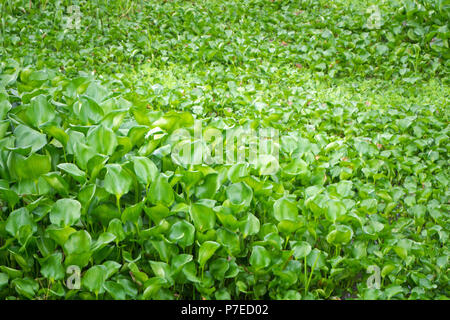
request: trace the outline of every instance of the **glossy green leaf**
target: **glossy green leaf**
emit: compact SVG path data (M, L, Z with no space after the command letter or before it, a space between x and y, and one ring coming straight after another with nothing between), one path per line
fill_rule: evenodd
M51 210L50 215L50 219L51 223L55 224L61 227L71 226L77 222L81 215L81 204L77 200L69 199L61 199L56 201Z
M39 132L28 127L23 125L20 125L15 128L14 133L15 139L15 147L23 149L30 148L30 152L33 153L43 148L47 144L47 140L45 134L39 133Z
M78 168L75 164L69 163L59 163L57 167L67 173L71 176L77 181L81 183L83 183L85 180L86 176L85 172L84 172Z
M26 158L20 155L15 155L14 162L15 172L20 179L27 179L36 180L42 175L48 173L51 169L51 160L50 156L46 155L41 155L36 153L32 153L29 157Z
M330 243L336 245L342 245L347 243L352 239L353 235L353 231L349 226L343 225L337 225L335 230L332 230L327 236L326 240Z
M30 103L30 107L27 107L26 114L32 125L37 128L43 124L50 121L54 119L56 115L55 112L54 107L48 102L47 98L43 95L39 95L31 99Z
M77 265L83 267L87 265L91 256L91 237L87 231L83 230L82 231L78 231L71 234L66 241L63 246L65 254L66 254L65 263L67 266L72 265Z
M62 264L62 254L58 252L56 252L44 258L39 261L41 265L40 273L46 278L52 280L50 281L56 280L60 280L64 278L65 276L65 271Z
M134 169L137 177L140 182L147 186L151 184L157 177L159 173L159 171L155 164L149 159L145 157L134 157L133 159Z
M160 175L151 183L148 193L148 197L149 201L153 204L161 204L168 207L171 206L174 200L174 193L172 189L166 178Z
M227 187L226 191L227 197L230 201L232 205L238 206L242 206L246 207L249 206L253 196L253 192L251 188L246 184L243 182L238 182L240 183L231 184L231 185Z
M195 227L191 224L185 220L181 220L174 223L171 227L169 231L168 238L171 241L176 243L184 248L193 244L195 235Z
M216 219L216 216L212 208L202 204L191 204L189 211L190 216L196 228L200 231L205 231L214 228Z
M251 213L248 214L248 215L244 217L240 224L240 229L242 233L244 238L245 238L250 235L254 235L258 233L260 229L260 222L256 216Z
M285 220L296 221L298 217L298 209L296 204L293 200L286 198L281 198L276 201L275 202L273 207L274 213L275 218L279 221Z
M29 226L33 232L37 231L37 226L28 210L23 207L10 213L6 221L5 229L8 233L14 237L18 237L21 229L27 226Z
M251 253L250 259L249 261L251 265L252 266L257 270L263 269L268 267L271 263L271 259L268 250L261 246L253 246Z
M115 195L119 198L130 191L132 184L132 178L129 173L124 170L123 167L117 164L111 164L106 166L107 171L105 175L104 187L108 193Z
M116 136L114 132L110 129L100 125L94 128L88 132L86 139L88 145L92 147L98 153L105 155L112 155L118 144Z
M84 275L83 276L81 282L82 286L91 292L95 293L97 295L100 291L101 290L106 279L106 267L105 267L101 265L97 265L88 269Z
M202 243L199 249L198 258L198 262L201 268L204 268L205 265L208 260L213 256L216 251L220 246L220 244L216 242L212 241L207 241L203 243Z

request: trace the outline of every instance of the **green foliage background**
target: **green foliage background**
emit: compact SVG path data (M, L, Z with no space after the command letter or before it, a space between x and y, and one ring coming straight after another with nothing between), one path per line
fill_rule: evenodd
M262 0L240 1L55 1L1 0L0 106L0 299L449 299L448 259L449 207L448 123L449 107L449 4L445 1L278 1ZM168 154L174 145L173 132L180 127L192 132L195 118L223 132L229 127L275 128L280 131L280 170L272 176L263 175L260 168L243 164L181 166ZM67 289L67 267L75 265L81 269L81 289ZM72 5L80 6L80 28L76 28L67 9ZM380 269L380 289L369 285L374 265Z

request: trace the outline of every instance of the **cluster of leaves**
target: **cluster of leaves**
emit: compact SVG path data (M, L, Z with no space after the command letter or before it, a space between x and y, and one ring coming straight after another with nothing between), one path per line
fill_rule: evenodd
M365 7L351 2L292 1L168 2L81 1L82 29L61 30L62 13L55 15L52 5L67 6L67 1L42 2L39 9L28 7L28 1L3 1L2 31L3 51L0 69L0 298L59 299L349 299L448 299L449 170L448 165L448 88L434 81L420 85L422 78L448 76L447 10L442 1L388 2L379 7L385 18L379 30L365 30ZM171 152L180 139L175 130L183 128L193 136L195 118L203 120L205 133L210 127L222 131L226 146L226 131L234 127L279 129L280 169L273 175L264 175L264 163L183 165ZM344 75L376 76L382 78L404 76L391 93L392 82L335 82L331 88L324 78ZM66 288L69 266L78 266L81 271L81 289ZM376 265L380 270L381 289L370 286L367 280ZM181 142L195 144L196 140L188 139ZM91 75L94 68L101 76Z

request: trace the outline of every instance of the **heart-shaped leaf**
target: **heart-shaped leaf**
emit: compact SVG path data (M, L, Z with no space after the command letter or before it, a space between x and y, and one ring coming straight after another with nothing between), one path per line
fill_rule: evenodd
M69 199L61 199L56 201L51 210L50 215L50 221L55 224L61 227L66 227L75 224L81 215L81 204L77 200Z

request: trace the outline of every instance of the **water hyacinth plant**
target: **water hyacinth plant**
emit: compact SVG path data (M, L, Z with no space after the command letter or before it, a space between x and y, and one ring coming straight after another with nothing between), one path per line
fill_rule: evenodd
M448 4L441 0L333 1L223 0L205 1L120 1L110 0L50 1L6 0L1 2L0 91L0 299L112 299L116 300L181 299L443 299L449 298L449 93Z

